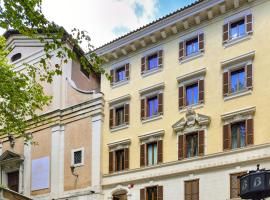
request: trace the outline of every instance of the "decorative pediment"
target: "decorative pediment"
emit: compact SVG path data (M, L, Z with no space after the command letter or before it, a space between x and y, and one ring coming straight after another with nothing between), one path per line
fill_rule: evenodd
M129 148L130 144L131 144L131 140L129 139L124 139L124 140L113 142L108 144L109 150L110 151L115 151L121 149Z
M210 121L211 121L209 116L204 115L195 113L195 112L192 108L188 108L186 113L185 117L182 118L172 126L172 127L176 133L179 132L185 133L194 131L202 129L204 129L209 125Z
M24 159L23 155L18 154L14 152L7 150L0 156L0 164L4 162L15 160L17 161L18 160L22 160Z

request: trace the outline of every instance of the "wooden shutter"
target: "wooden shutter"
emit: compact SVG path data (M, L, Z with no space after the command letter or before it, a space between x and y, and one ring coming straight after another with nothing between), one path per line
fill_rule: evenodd
M109 118L110 116L109 121L109 126L110 128L114 127L114 109L112 109L114 108L110 109L109 113L110 111Z
M199 42L199 51L202 51L200 52L204 51L204 33L200 33L202 34L199 34L198 38Z
M192 182L190 181L185 181L185 200L192 200Z
M141 73L145 73L144 72L146 69L146 57L142 57L141 60Z
M253 119L250 119L246 120L246 145L250 145L254 144L254 132L253 123Z
M109 173L115 172L114 171L114 152L109 152Z
M226 124L228 125L224 125L223 128L223 150L226 150L231 149L231 137L230 124Z
M157 142L157 146L158 156L157 154L158 158L158 163L162 163L163 161L163 142L164 141L160 140Z
M199 180L195 180L193 181L192 182L192 198L190 199L195 200L199 200Z
M146 104L145 106L146 102L146 99L142 98L144 99L141 99L141 119L144 119L146 116Z
M253 32L253 19L252 14L250 14L246 16L246 21L245 19L246 23L246 32L249 34Z
M125 66L125 77L128 81L130 75L129 70L130 72L129 68L130 70L129 64L128 62Z
M161 94L158 94L158 112L159 114L163 114L163 93L159 93Z
M124 151L124 167L125 171L127 169L129 169L129 148L125 148Z
M223 43L227 42L229 39L229 23L225 24L223 26Z
M223 75L223 96L228 96L229 92L229 73L228 72L224 72Z
M140 165L141 167L145 166L145 146L147 145L143 144L140 146Z
M182 85L181 88L180 86L178 90L180 91L178 91L179 97L179 109L183 109L185 106L184 92L184 88Z
M204 154L204 141L205 143L204 139L205 135L204 137L204 130L202 130L198 132L199 144L199 156L203 156Z
M158 67L162 67L163 63L163 50L159 50L158 53Z
M125 104L124 107L124 111L125 115L124 116L124 120L125 124L129 124L129 112L130 114L129 108L129 104Z
M145 196L146 190L147 189L143 188L141 189L140 190L140 200L145 200Z
M114 74L114 70L110 70L110 77L111 75L110 83L113 84L115 80Z
M179 59L180 61L184 59L185 55L185 51L184 42L180 42L179 45Z
M199 83L199 103L204 103L204 80L199 80L198 85Z
M163 200L163 186L157 186L157 200Z
M250 64L246 66L246 74L247 72L246 79L246 84L247 88L252 88L253 83L252 78L252 64Z
M179 135L178 138L178 160L180 160L184 158L184 145L185 147L184 142L184 136L183 135Z

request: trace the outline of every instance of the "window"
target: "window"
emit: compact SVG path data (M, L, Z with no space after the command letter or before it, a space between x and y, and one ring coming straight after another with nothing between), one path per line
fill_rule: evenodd
M8 184L8 188L16 192L20 191L19 190L19 171L17 171L13 172L7 173Z
M193 180L191 181L185 181L185 200L199 200L199 180Z
M147 163L149 166L152 165L156 165L157 163L157 142L152 143L148 144L147 145Z
M118 126L124 124L124 106L122 107L116 108L115 113L116 111L116 126Z
M238 173L232 174L230 176L230 197L231 199L235 198L239 198L240 196L239 197L240 191L240 181L239 177L246 174L246 172L240 172L242 173Z
M11 57L11 62L14 62L20 59L21 59L22 55L21 53L18 53L14 55Z
M190 40L189 39L186 43L186 56L188 56L192 54L196 53L200 50L199 49L198 37L194 38Z
M198 156L203 156L204 154L204 136L205 138L204 130L203 130L192 133L190 133L183 135L179 135L178 138L178 159L180 160L184 158L188 158Z
M239 123L232 124L231 127L231 145L232 149L238 148L246 146L245 139L246 141L246 131L245 122L237 122Z
M157 187L149 187L147 188L146 189L146 198L147 196L146 200L157 200Z
M186 137L186 150L187 154L186 156L187 158L191 157L198 156L198 133L194 133L192 134L188 134Z
M240 121L227 124L223 126L223 146L224 150L234 149L244 147L248 145L252 145L253 143L253 119L249 119L241 121Z
M233 68L235 67L228 68L223 74L223 95L224 97L229 96L235 94L241 93L252 89L253 82L252 79L253 79L252 75L253 73L252 64L247 64L247 65L239 67Z
M126 74L125 69L125 67L121 67L117 69L116 70L116 82L124 81L125 79Z
M242 19L241 20L234 22L230 24L230 38L233 39L243 36L246 34L245 27L245 21L246 20Z
M85 149L82 148L78 149L72 150L72 156L71 154L72 158L71 161L72 161L71 165L75 167L78 166L84 165L84 150Z
M163 50L160 50L153 52L141 58L141 73L144 74L148 72L149 71L157 71L157 69L161 68L163 64Z
M151 117L158 114L158 99L156 95L155 97L149 98L147 100L147 105L148 109L147 114L148 117Z
M129 123L129 104L127 103L123 103L125 104L114 106L111 107L109 113L110 111L109 118L109 125L110 129L112 129L116 128L120 126L128 125Z
M126 148L117 150L113 150L109 152L109 173L117 172L121 171L126 170L129 168L129 149L127 146Z
M191 85L186 87L186 102L187 106L194 105L198 104L198 99L199 101L198 96L199 98L198 92L199 94L198 89L198 83Z
M116 162L115 164L116 168L116 171L120 171L124 170L124 164L125 160L124 155L124 150L122 149L123 150L119 150L115 152L115 156L116 160L115 158Z

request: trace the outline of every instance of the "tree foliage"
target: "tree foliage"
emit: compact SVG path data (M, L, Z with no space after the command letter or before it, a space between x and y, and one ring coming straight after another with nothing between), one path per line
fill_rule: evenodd
M76 29L72 29L72 34L68 34L63 28L46 19L42 12L42 0L0 0L0 27L7 30L12 28L16 30L20 33L33 39L40 40L44 45L44 55L37 66L31 66L25 62L26 72L15 72L13 65L8 64L7 56L9 52L6 48L4 38L0 36L0 124L1 134L12 134L26 137L25 132L27 128L27 120L32 119L38 119L37 112L50 103L51 97L46 96L41 85L37 79L51 83L54 76L62 74L62 68L69 59L79 59L86 70L90 73L94 72L104 74L109 78L109 76L100 66L102 61L93 51L93 47L91 44L91 40L87 32ZM48 66L48 62L52 57L52 52L56 52L56 56L59 61L52 66ZM82 43L86 44L88 54L86 58L80 47Z

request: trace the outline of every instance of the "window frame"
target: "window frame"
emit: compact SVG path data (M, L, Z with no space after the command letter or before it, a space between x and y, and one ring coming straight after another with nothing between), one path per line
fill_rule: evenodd
M199 44L199 35L197 35L195 36L190 38L184 41L185 55L185 57L190 57L199 53L200 53ZM192 41L196 40L197 40L197 51L193 51L189 54L188 53L188 47L187 43ZM192 46L193 50L194 50L194 42L192 42Z
M153 95L146 96L146 99L145 97L147 107L146 116L147 119L157 117L159 115L158 110L158 103L159 105L158 98L158 94ZM155 111L155 104L156 102L156 106L157 112L153 114L150 116L149 104L149 100L150 102L152 99L154 102L153 108ZM156 100L153 100L154 98Z
M84 165L84 147L80 147L82 148L72 149L71 152L71 166L74 167L79 167ZM74 153L79 151L80 151L81 151L81 163L79 163L75 164L74 161L75 161L74 158Z
M199 131L195 131L197 132L193 132L185 134L185 154L186 152L185 158L189 158L198 157L199 155ZM188 146L187 137L191 137L192 136L196 136L197 138L197 146L196 144L197 148L197 155L195 155L193 151L194 150L194 146L196 145L192 145L191 149L192 155L190 156L188 156ZM192 138L193 140L193 137Z
M146 146L146 166L154 166L158 164L158 141L154 141L154 142L147 143ZM148 152L149 150L149 146L152 146L152 160L150 165L149 163L149 152ZM155 147L153 146L156 146L156 155L154 149ZM156 164L155 162L156 159Z
M128 80L126 76L126 72L125 65L121 65L121 66L115 68L114 71L114 78L115 76L114 84L118 84L124 82ZM124 73L124 79L123 80L119 80L118 75L118 71L122 69Z
M247 146L246 141L247 134L246 125L246 121L240 121L236 122L232 122L230 125L231 139L231 148L232 150L246 147ZM244 133L245 138L244 142L244 146L241 146L241 136L240 127L237 127L237 147L235 148L233 148L233 126L237 126L235 125L240 125L238 126L244 125L245 131L245 135Z
M126 125L125 120L125 104L121 105L120 105L113 108L114 110L115 116L115 120L114 118L115 122L115 127L117 127L121 126ZM121 114L122 116L121 115L119 120L118 118L119 116L117 111L118 111L121 110L122 114ZM123 123L118 123L121 121ZM122 118L121 120L121 116Z
M241 66L232 67L232 68L228 70L229 74L229 94L232 95L243 92L244 91L247 89L247 82L246 80L247 76L247 72L246 65L244 66L239 65ZM237 81L238 82L237 85L237 90L234 92L232 92L232 73L234 72L241 71L239 70L243 70L244 74L244 85L243 89L239 89L239 77Z
M159 62L158 64L159 60L158 62L159 56L158 55L158 51L154 51L156 52L152 52L152 53L147 55L146 57L145 55L146 59L146 67L145 71L148 72L157 70L159 67ZM150 70L149 61L149 57L155 57L157 66L156 66L151 69Z
M248 173L246 172L248 171L242 171L244 172L240 172L232 173L230 175L230 199L235 199L240 198L239 193L240 195L240 188L241 190L240 185L240 181L238 178L239 182L237 182L237 188L233 188L232 185L232 177L235 176L241 176ZM238 194L238 195L237 197L233 196L233 191L231 191L236 189Z
M186 200L187 198L186 190L187 184L191 184L191 192L190 196L191 194L190 198L187 199L192 200L193 200L193 195L194 195L193 191L192 184L195 183L198 185L197 192L198 190L197 196L198 194L198 198L195 199L197 200L201 199L199 198L200 196L200 179L194 179L192 180L185 180L184 183L184 199Z
M199 79L198 81L194 81L190 83L188 83L184 85L185 99L186 103L186 107L192 107L196 106L200 104L199 101ZM187 88L194 86L195 84L197 87L197 103L193 103L188 105L187 106L188 99L187 101L188 97L187 92ZM192 89L192 101L194 102L194 95L195 97L194 92Z
M157 193L153 195L155 196L153 197L152 195L153 199L154 200L158 200L154 198L157 197L158 199L158 186L157 185L155 186L150 186L145 188L146 198L144 199L149 200L148 195L148 193L150 189L154 189L156 191L153 191Z
M233 41L247 36L248 34L246 30L246 16L242 16L242 17L237 18L233 20L229 21L228 26L229 37L228 41ZM231 31L232 27L231 29L232 24L240 22L241 21L245 22L243 23L244 27L244 33L243 35L239 35L236 37L232 37L231 35ZM239 32L239 29L238 30Z
M125 169L125 149L117 149L119 150L115 150L114 153L115 161L114 166L115 164L114 171L117 172L124 171ZM121 156L122 156L120 160L120 167L118 170L118 160L119 162L117 154L117 153L121 152Z

